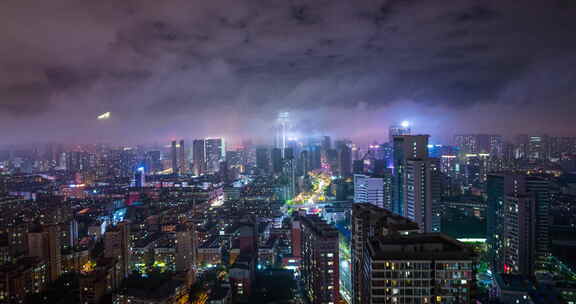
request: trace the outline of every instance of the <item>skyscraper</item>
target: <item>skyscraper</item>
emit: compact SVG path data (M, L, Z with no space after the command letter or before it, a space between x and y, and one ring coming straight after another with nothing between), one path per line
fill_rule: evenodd
M488 251L490 260L495 272L523 274L532 275L534 270L541 268L549 254L549 250L550 184L546 178L537 176L527 176L523 174L503 173L488 175L487 190L487 221ZM534 256L527 256L519 251L526 249L533 249Z
M60 276L62 272L60 236L60 230L58 225L53 224L44 226L39 230L28 233L28 254L33 257L37 257L45 261L48 266L48 278L50 282L56 281Z
M442 185L440 167L438 159L429 158L423 159L413 158L415 159L407 159L406 164L404 178L404 199L402 204L403 216L415 221L420 227L421 231L428 232L438 231L439 229L433 229L433 226L439 227L439 218L433 218L434 210L438 209L442 192Z
M271 152L272 171L274 174L278 174L282 172L283 158L282 153L282 149L278 148L273 148Z
M205 141L202 139L197 139L193 141L193 164L194 170L193 174L198 176L203 175L206 171L206 160Z
M393 155L394 157L394 167L393 198L392 211L398 214L404 214L403 209L405 198L405 180L404 182L407 159L417 159L426 160L428 157L428 135L404 135L394 137L393 147L394 151Z
M178 169L178 165L177 145L176 139L171 142L171 165L173 174L177 174L179 173Z
M357 304L366 303L362 301L368 296L363 294L364 288L367 283L364 268L364 252L366 245L372 238L393 235L404 235L418 232L418 225L414 222L404 217L395 214L388 210L376 206L372 204L360 203L354 203L352 209L352 220L351 224L352 230L351 250L352 268L352 286L353 292L352 299L352 303Z
M352 175L352 150L349 145L344 142L339 142L336 147L338 152L338 163L339 175L343 177L348 177Z
M225 143L223 138L206 138L205 141L206 168L208 173L214 173L218 172L220 167L220 163L225 157Z
M138 167L134 174L134 186L137 188L141 188L145 186L145 169L142 165L141 167Z
M176 247L175 270L178 272L186 272L195 269L196 258L195 255L194 237L193 233L194 225L180 224L176 230Z
M339 297L339 245L338 232L335 228L316 216L306 216L300 218L302 226L302 264L301 268L303 285L311 304L338 303Z
M184 140L180 140L178 153L179 173L183 174L188 173L188 157L186 151L185 145L184 144Z
M383 177L363 175L361 174L354 174L354 203L368 203L372 204L381 208L389 208L391 207L385 204L385 180Z
M118 277L120 281L127 277L129 273L130 250L129 229L129 222L121 222L106 231L104 238L104 253L105 257L113 258L117 260L120 266L120 269Z
M260 147L256 149L256 166L257 168L260 172L265 174L270 172L270 160L269 151L270 150L265 147Z
M284 153L287 146L289 127L290 129L290 123L289 112L280 112L278 116L275 128L275 137L274 144L275 148L281 149L281 155L284 159Z

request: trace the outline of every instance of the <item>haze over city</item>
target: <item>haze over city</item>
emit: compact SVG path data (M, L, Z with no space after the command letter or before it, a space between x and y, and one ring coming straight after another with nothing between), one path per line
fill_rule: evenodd
M0 304L558 304L576 304L576 0L0 0Z

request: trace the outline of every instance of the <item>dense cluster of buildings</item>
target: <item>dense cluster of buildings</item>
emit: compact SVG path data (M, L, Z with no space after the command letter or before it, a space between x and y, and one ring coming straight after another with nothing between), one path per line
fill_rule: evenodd
M429 135L413 134L407 122L389 128L389 141L362 148L348 140L332 141L329 136L294 136L289 113L280 113L275 125L273 145L258 145L247 141L232 147L222 138L168 141L167 146L49 145L13 147L0 152L0 303L39 303L61 298L83 303L252 303L280 302L325 304L350 303L489 303L497 301L516 303L570 302L576 299L574 242L576 210L576 140L567 137L519 136L513 144L496 135L472 134L455 136L453 145L432 144Z

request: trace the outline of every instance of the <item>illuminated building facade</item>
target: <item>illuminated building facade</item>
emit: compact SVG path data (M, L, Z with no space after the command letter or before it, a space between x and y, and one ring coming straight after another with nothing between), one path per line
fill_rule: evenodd
M364 264L364 279L362 303L471 303L471 290L474 285L474 271L475 257L471 249L461 243L442 234L413 234L404 236L377 237L368 241L366 245Z
M487 218L488 254L494 271L500 273L506 273L532 275L534 270L542 268L549 254L550 204L550 183L546 178L537 176L528 176L523 174L503 173L501 174L489 174L487 185Z
M364 256L364 252L367 242L373 238L376 237L400 234L404 235L418 232L418 225L414 222L404 217L395 214L388 210L376 206L372 204L362 203L355 203L352 207L352 229L351 252L352 267L351 271L352 277L352 304L361 304L366 297L362 295L365 283Z
M204 140L205 146L206 168L207 173L217 173L220 168L220 162L224 160L225 156L225 142L223 138L208 138Z
M60 276L62 272L61 255L60 234L59 225L46 225L39 230L28 233L28 245L29 243L28 252L29 256L40 258L47 263L48 269L48 278L50 282L56 281Z
M120 222L115 226L107 230L104 237L104 253L105 257L116 259L120 265L119 280L120 281L127 277L129 273L130 255L129 224L126 222Z
M275 148L281 149L281 157L284 158L285 149L287 148L288 136L290 125L290 117L289 112L280 112L278 116L275 128L275 133L274 144Z
M302 225L302 253L301 270L303 283L305 291L311 303L316 304L337 304L340 298L339 257L339 237L338 232L335 228L316 216L311 215L299 218Z
M394 173L393 182L393 196L392 211L398 214L404 214L403 210L405 198L405 186L406 162L410 159L428 159L428 141L429 135L404 135L402 136L395 136L393 140Z

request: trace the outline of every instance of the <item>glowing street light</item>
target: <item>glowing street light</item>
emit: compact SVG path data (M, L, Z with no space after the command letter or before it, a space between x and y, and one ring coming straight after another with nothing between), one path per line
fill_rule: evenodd
M406 120L405 120L401 122L401 126L405 128L408 128L410 126L410 122Z

